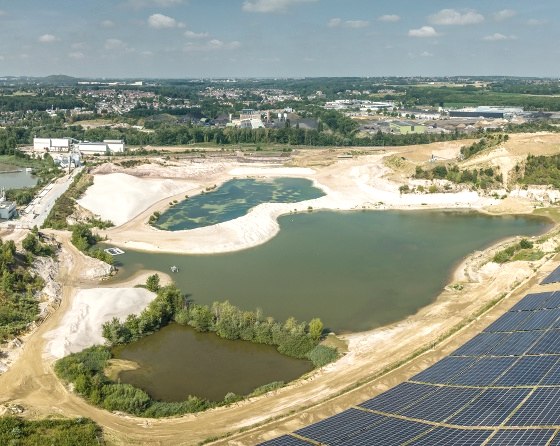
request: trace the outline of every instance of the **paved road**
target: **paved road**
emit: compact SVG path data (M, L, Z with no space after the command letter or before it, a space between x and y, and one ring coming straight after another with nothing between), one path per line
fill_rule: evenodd
M30 203L22 214L19 219L4 222L0 225L5 227L15 225L16 229L32 228L34 226L41 227L52 208L55 202L70 186L74 178L84 167L80 167L73 170L71 174L59 178L45 186L37 195L34 200Z

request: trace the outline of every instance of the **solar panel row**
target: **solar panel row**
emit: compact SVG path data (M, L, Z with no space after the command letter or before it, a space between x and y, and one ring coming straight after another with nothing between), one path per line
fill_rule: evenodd
M342 446L354 446L367 444L398 445L536 445L560 445L560 435L549 426L560 427L560 387L548 387L560 385L560 340L560 292L542 292L528 295L484 331L451 354L406 382L359 405L362 409L350 409L332 417L296 431L297 435L310 440L305 441L289 435L262 444L268 446L302 446L315 443ZM435 426L442 422L455 427ZM499 427L508 426L508 430Z
M541 285L549 284L552 283L556 283L560 282L560 266L559 266L542 281L541 280Z

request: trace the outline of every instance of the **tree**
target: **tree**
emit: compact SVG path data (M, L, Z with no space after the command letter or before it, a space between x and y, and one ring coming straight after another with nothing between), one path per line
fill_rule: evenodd
M160 278L158 274L157 273L148 277L146 281L146 287L149 291L156 292L160 289Z
M318 341L321 337L323 332L324 326L322 322L319 318L313 318L309 323L309 336L313 339Z

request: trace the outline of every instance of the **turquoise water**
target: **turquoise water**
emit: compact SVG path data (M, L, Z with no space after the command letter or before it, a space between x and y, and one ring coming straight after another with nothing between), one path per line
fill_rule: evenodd
M230 180L211 192L204 193L185 200L175 205L163 213L157 221L156 228L173 231L197 228L216 224L243 216L252 208L262 203L294 203L321 197L325 194L313 185L310 180L298 178L281 178L272 180L238 179Z
M267 243L254 248L227 254L197 255L158 254L130 251L115 258L120 263L117 280L124 279L140 269L158 270L170 274L170 265L177 265L180 271L172 276L178 286L196 302L205 303L226 299L242 309L262 309L263 313L281 321L292 316L302 321L320 316L327 327L335 331L363 331L403 319L432 302L442 290L458 262L474 251L482 249L504 238L519 235L527 236L541 234L553 226L548 220L527 216L494 217L474 212L439 211L359 211L355 212L315 212L284 216L279 219L281 229L278 235Z

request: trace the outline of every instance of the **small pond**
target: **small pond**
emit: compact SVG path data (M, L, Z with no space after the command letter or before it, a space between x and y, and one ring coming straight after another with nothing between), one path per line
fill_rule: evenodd
M213 333L199 333L189 327L172 324L155 333L131 344L113 349L116 358L137 362L140 368L136 370L123 371L118 374L120 380L145 390L155 399L166 401L182 401L189 395L194 395L214 401L222 401L229 391L242 396L248 394L258 387L276 381L290 382L313 369L310 361L291 358L278 353L274 347L242 341L233 341L220 338Z
M27 169L16 166L0 163L0 188L11 189L16 189L28 187L33 187L37 184L38 178L30 173L25 170Z

